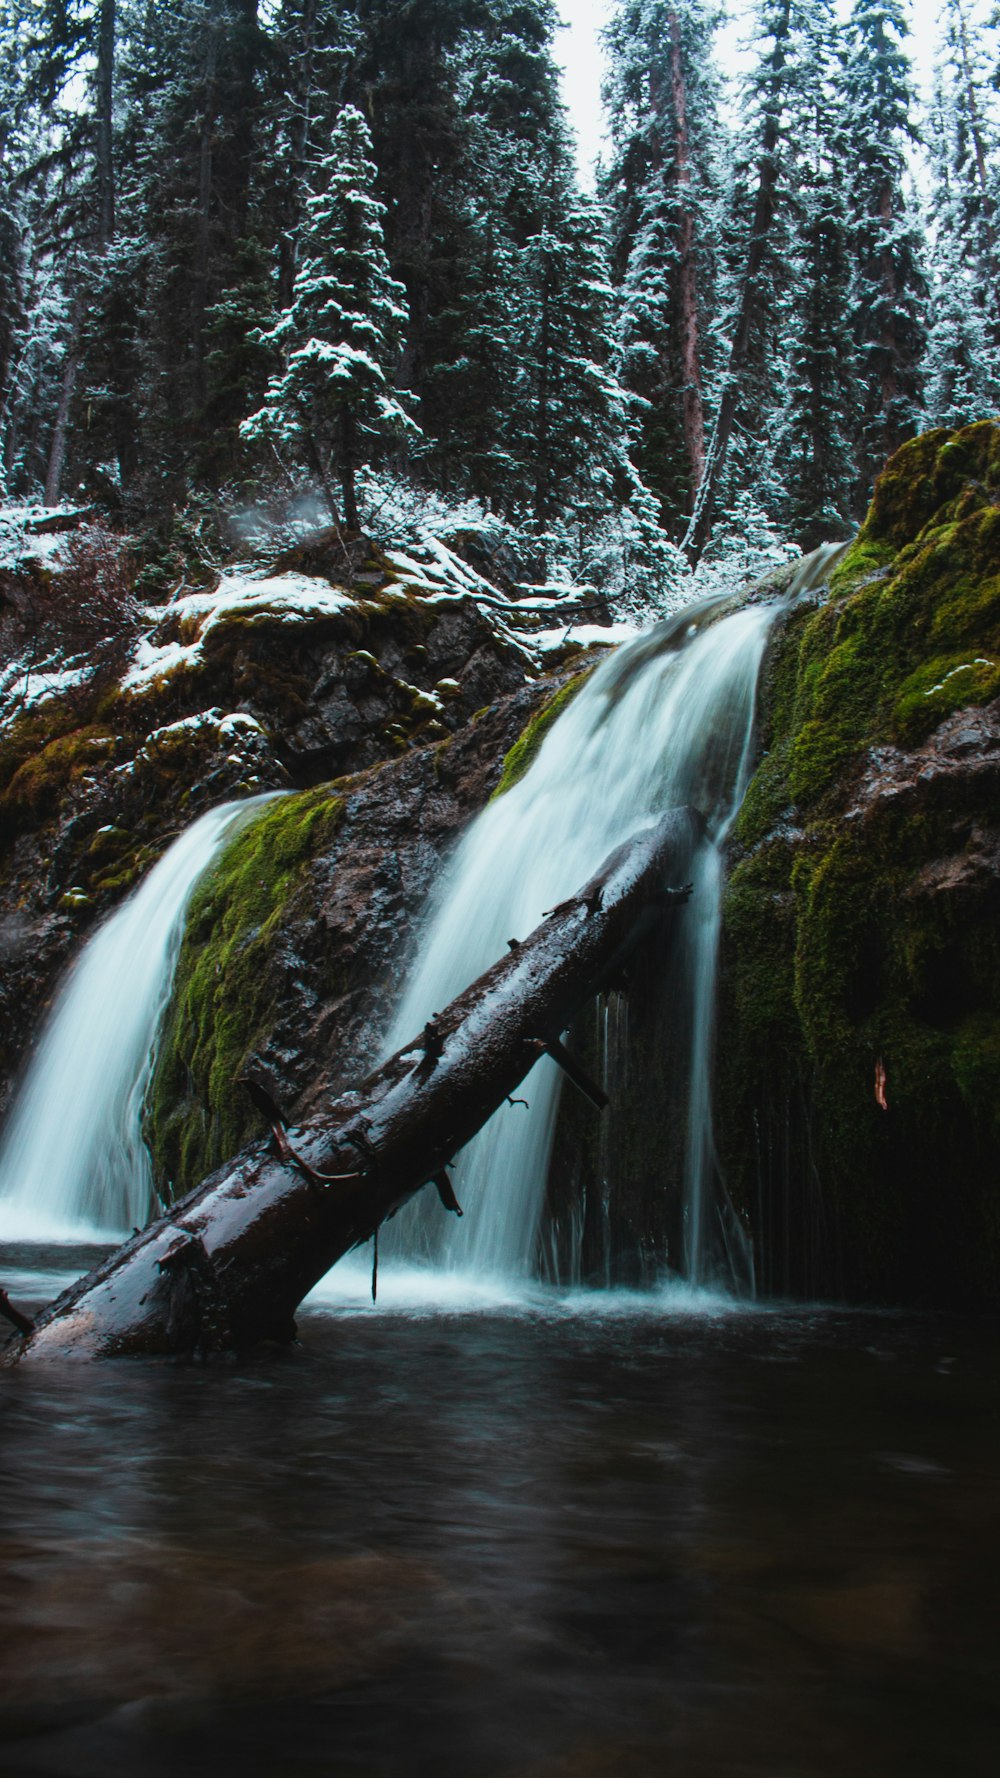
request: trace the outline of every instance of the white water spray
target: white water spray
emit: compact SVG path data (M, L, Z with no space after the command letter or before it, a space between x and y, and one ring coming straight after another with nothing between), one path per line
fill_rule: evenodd
M174 843L138 888L90 939L63 984L12 1111L0 1147L0 1229L6 1238L44 1240L103 1238L146 1221L153 1206L152 1174L141 1128L144 1100L155 1057L155 1038L169 997L188 905L197 883L224 845L271 797L262 796L222 805L199 818Z
M390 1053L497 958L511 938L524 938L549 908L581 886L617 845L669 807L692 802L707 817L709 840L696 865L696 886L685 922L694 1009L691 1038L692 1079L685 1209L687 1277L699 1285L719 1271L744 1288L753 1282L748 1246L737 1218L729 1215L723 1243L708 1207L712 1167L710 1080L715 969L721 904L721 846L745 788L759 668L774 607L751 606L719 618L715 599L680 613L604 660L547 736L529 772L510 792L489 805L466 834L447 875L386 1044ZM461 1224L442 1218L439 1205L425 1192L387 1229L382 1251L418 1255L483 1276L524 1276L532 1265L558 1105L559 1073L551 1060L541 1060L517 1095L530 1104L503 1106L461 1154L455 1185L466 1214Z

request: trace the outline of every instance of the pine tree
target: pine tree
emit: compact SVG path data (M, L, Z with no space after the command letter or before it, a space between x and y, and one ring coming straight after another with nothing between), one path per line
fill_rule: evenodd
M426 426L435 428L425 454L425 472L433 475L443 490L470 491L493 510L513 516L523 497L525 444L524 418L518 393L523 383L525 350L531 327L523 255L491 208L470 195L453 293L427 327L431 350L424 374L422 411Z
M938 242L931 262L930 307L932 319L928 334L925 370L925 395L921 424L928 427L944 426L956 428L1000 412L1000 366L990 323L983 309L978 288L955 238L946 234Z
M131 220L136 249L136 280L141 293L139 411L143 498L160 504L183 497L189 478L204 474L208 463L219 474L222 430L233 449L241 410L217 401L220 384L239 390L241 376L220 377L218 360L210 373L209 352L218 345L217 306L230 298L247 307L241 285L247 272L247 245L256 235L254 173L265 44L253 0L179 0L169 13L138 16L126 49L125 74L131 168Z
M659 493L663 521L668 525L690 512L704 472L705 432L703 393L707 355L706 337L713 310L715 267L711 241L717 225L717 143L722 130L712 49L717 12L696 0L620 0L605 35L611 64L606 90L615 154L606 182L613 214L613 260L621 287L620 374L644 404L638 460L647 483Z
M854 268L852 300L862 399L859 427L859 492L865 502L886 459L917 430L921 411L922 369L926 341L924 311L926 288L918 237L906 191L906 145L914 136L911 70L903 46L908 31L901 0L855 0L850 20L846 88L847 155L854 172L851 198Z
M266 58L261 133L261 207L268 217L267 238L277 240L279 307L290 304L297 264L301 227L317 158L323 151L345 98L345 87L352 62L362 51L361 29L353 11L338 0L280 0Z
M344 97L370 119L379 195L384 204L385 243L394 275L405 287L409 319L399 373L401 384L420 398L431 356L426 337L431 320L451 298L454 273L454 196L463 165L466 128L458 89L460 44L482 9L470 0L354 0L361 40L344 79Z
M92 105L89 134L92 145L92 174L78 249L77 284L72 303L72 319L48 461L45 492L46 501L52 505L58 500L69 443L74 398L85 348L86 317L101 307L104 294L104 261L113 242L115 227L115 173L113 143L113 117L117 19L116 0L99 0L88 16L83 10L77 15L74 45L94 53L90 82Z
M961 426L1000 410L1000 355L996 349L994 290L982 258L983 236L968 228L968 161L957 149L966 137L955 109L962 104L961 85L956 95L955 68L948 52L955 47L950 32L945 41L945 55L937 67L930 121L930 155L933 180L928 235L929 318L922 425Z
M543 554L561 526L590 527L617 508L633 504L645 511L648 497L628 454L635 404L619 382L613 368L615 342L614 303L600 213L595 202L571 189L555 193L547 222L525 249L534 324L525 352L525 391L527 398L526 467L531 473L530 508Z
M100 262L114 228L114 171L112 153L112 111L116 0L41 0L35 5L9 0L0 17L5 69L0 153L5 164L7 203L0 203L0 227L6 238L8 274L0 305L12 316L13 279L21 288L20 345L8 328L2 352L5 388L0 394L4 417L4 453L9 463L21 462L14 481L24 477L51 502L58 499L71 432L71 418L81 358L83 321L93 305L100 280ZM34 411L29 420L18 411L22 399L30 399Z
M969 282L975 286L977 306L989 316L989 333L995 347L1000 350L1000 131L990 106L988 57L986 39L977 34L963 0L945 0L943 56L938 71L937 118L938 126L932 159L938 187L947 211L947 228L959 237L948 250L960 244L962 263L969 268Z
M748 226L739 232L735 279L736 297L731 324L728 356L719 383L704 472L682 546L690 563L698 561L709 535L735 429L752 439L768 409L773 377L772 349L776 319L787 278L787 261L782 260L783 235L788 218L788 165L791 135L786 128L797 10L806 0L761 0L756 33L763 48L749 85L749 136L752 144L737 189L737 212L748 219Z
M784 493L782 515L804 550L852 529L857 476L853 448L858 395L850 312L851 240L847 206L847 171L839 85L841 42L832 0L816 0L801 16L788 107L793 146L795 199L791 222L790 259L794 272L785 295L784 339L787 358L778 449Z
M551 46L556 14L550 0L498 0L486 10L469 9L471 27L456 44L453 61L456 97L464 118L463 152L439 205L450 226L436 244L440 296L425 318L419 388L428 443L423 464L446 487L468 487L495 508L511 514L525 503L527 414L523 411L524 358L535 325L526 246L538 236L550 209L553 184L572 182L571 156Z
M19 341L24 321L22 242L25 226L24 207L18 188L23 149L20 96L19 9L5 0L0 7L0 496L8 493L13 399Z
M417 425L393 392L391 380L406 319L404 291L391 275L385 251L382 224L384 206L373 194L377 174L368 126L358 109L348 106L341 112L321 167L325 187L308 201L301 259L290 304L262 340L281 355L281 365L268 384L265 402L242 426L243 437L304 448L335 513L332 474L339 478L346 526L358 529L354 474L371 457L373 441L381 434L415 434Z

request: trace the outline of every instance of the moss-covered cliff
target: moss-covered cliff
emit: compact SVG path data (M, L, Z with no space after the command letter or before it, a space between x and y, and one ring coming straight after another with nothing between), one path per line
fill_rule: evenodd
M315 533L275 561L234 567L202 584L181 586L162 604L140 607L120 566L128 544L102 535L101 551L69 534L41 566L29 555L0 571L0 1109L60 972L94 923L109 913L184 827L208 807L262 790L300 790L445 746L495 706L537 682L541 699L563 684L555 664L574 650L535 650L531 637L555 619L594 615L576 599L510 598L443 545L396 560L363 537L346 540L330 531ZM512 738L504 725L495 740L502 753Z
M1000 426L985 421L953 435L934 432L902 448L880 479L868 519L819 607L794 612L774 641L763 693L765 752L739 819L725 911L719 1078L720 1139L731 1190L755 1228L765 1282L773 1288L966 1302L1000 1298Z
M166 1196L174 1180L189 1185L203 1177L265 1126L238 1083L256 1047L277 1023L284 984L285 933L297 914L308 916L311 909L312 860L332 842L344 804L328 787L279 798L233 840L193 896L151 1096L150 1116L162 1189Z
M526 726L577 677L577 661L487 707L454 736L323 786L283 796L232 841L193 897L150 1096L148 1130L158 1184L164 1195L185 1191L264 1126L239 1078L249 1070L291 1114L305 1113L338 1088L355 1082L373 1062L417 929L417 919L445 854L461 827L487 801Z

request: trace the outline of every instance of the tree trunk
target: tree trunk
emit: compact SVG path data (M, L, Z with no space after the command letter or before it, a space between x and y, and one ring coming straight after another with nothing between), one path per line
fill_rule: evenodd
M968 43L967 21L959 0L956 0L959 43L969 127L973 146L983 224L983 243L991 294L994 326L1000 322L1000 268L997 263L995 213L990 175L987 163L982 122L980 115ZM996 13L994 21L1000 21L1000 13Z
M69 420L79 365L78 316L74 313L60 389L60 395L48 458L44 496L44 504L48 507L58 506L68 441Z
M703 476L690 523L681 548L693 568L701 557L710 533L716 496L732 433L754 321L758 315L762 298L761 276L774 217L782 104L780 78L786 62L786 47L790 32L790 0L786 0L776 31L770 62L772 86L764 116L757 188L741 296L722 393L708 449Z
M115 189L113 155L113 101L116 25L116 0L101 0L99 15L97 61L95 77L96 101L96 157L98 200L98 249L104 253L113 238L115 226Z
M295 1307L338 1257L368 1238L427 1182L435 1182L445 1208L457 1210L446 1167L546 1050L574 1072L558 1040L582 1005L602 984L619 979L623 959L685 890L670 889L687 871L701 822L693 811L678 809L619 848L581 892L552 911L537 929L431 1021L416 1039L332 1105L325 1117L286 1131L272 1107L272 1135L251 1146L49 1307L12 1357L93 1357L210 1351L293 1337Z
M686 96L679 17L673 9L669 14L671 79L674 121L674 162L680 209L678 248L678 322L680 338L680 364L683 394L683 435L688 462L691 505L693 511L705 469L704 427L699 348L699 333L695 229L691 206L690 150L686 110Z
M356 452L356 427L354 413L348 403L341 409L340 430L340 456L339 467L343 505L344 523L347 531L356 532L360 529L355 490Z
M893 189L890 180L885 180L880 193L879 210L883 242L880 258L880 268L885 316L879 342L881 354L879 382L883 437L882 460L887 462L904 440L898 422L899 392L899 354L895 322L897 309L898 285L892 247L890 243L893 219L892 209Z

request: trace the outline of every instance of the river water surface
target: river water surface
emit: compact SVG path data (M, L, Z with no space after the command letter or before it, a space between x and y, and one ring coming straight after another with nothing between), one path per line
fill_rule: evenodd
M372 1308L361 1271L347 1271L301 1312L299 1348L206 1367L138 1362L16 1371L2 1375L2 1617L0 1621L0 1770L6 1778L174 1778L174 1774L363 1778L830 1778L994 1773L1000 1736L1000 1426L998 1334L959 1320L812 1308L736 1308L706 1296L544 1295L388 1275ZM80 1255L25 1248L4 1255L13 1298L45 1299Z

